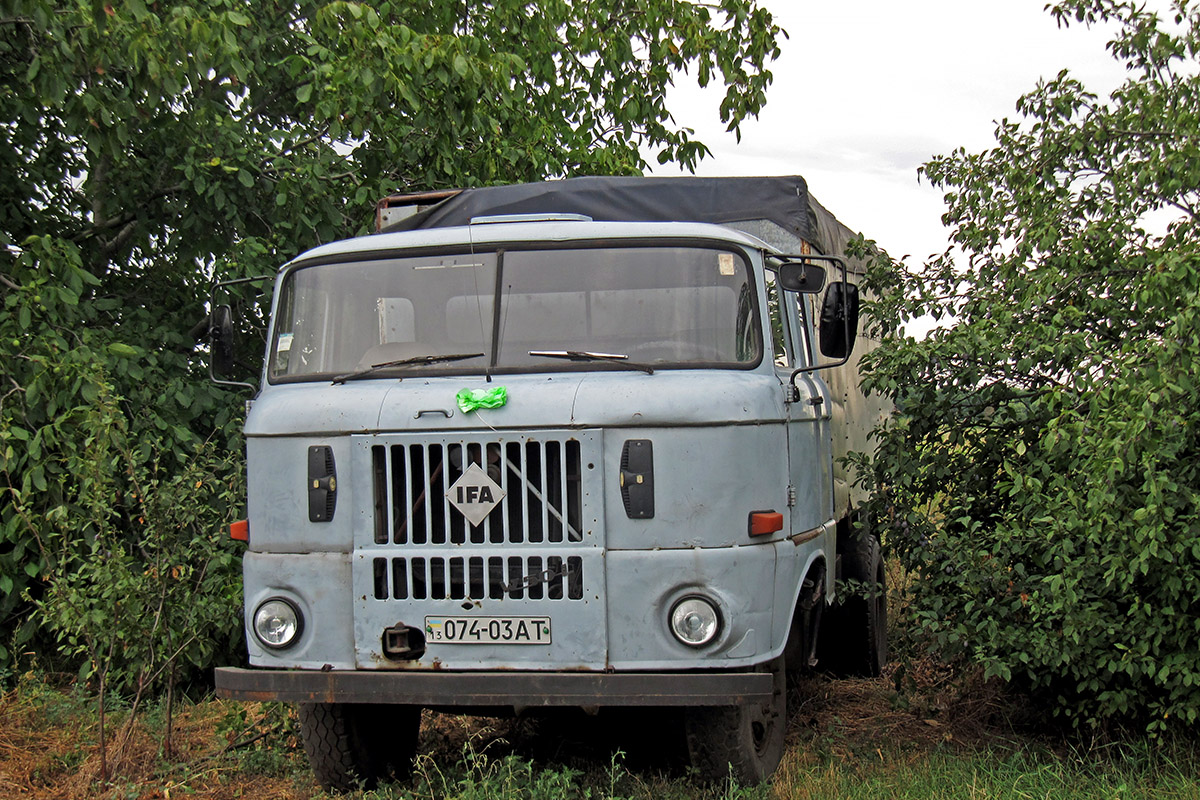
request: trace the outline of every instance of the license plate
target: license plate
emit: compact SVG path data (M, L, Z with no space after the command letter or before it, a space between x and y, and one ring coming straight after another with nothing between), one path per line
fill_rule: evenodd
M551 644L551 626L549 617L425 617L425 632L428 641L442 643L483 644Z

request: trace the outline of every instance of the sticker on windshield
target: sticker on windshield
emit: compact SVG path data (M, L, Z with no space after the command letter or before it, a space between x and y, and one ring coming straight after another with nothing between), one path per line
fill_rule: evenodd
M278 338L277 352L283 352L290 351L293 342L294 334L290 333L281 333Z
M718 253L718 263L720 275L725 276L735 276L734 256L730 253Z

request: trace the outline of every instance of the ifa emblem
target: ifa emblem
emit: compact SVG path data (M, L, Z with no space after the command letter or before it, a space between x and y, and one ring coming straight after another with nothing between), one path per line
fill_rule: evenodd
M480 525L492 511L496 508L506 495L505 491L477 464L471 464L459 479L452 484L445 494L451 504L474 526Z

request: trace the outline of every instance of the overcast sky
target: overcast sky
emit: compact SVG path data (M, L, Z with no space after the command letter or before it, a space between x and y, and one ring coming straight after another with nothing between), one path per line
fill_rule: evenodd
M1015 116L1016 98L1035 87L1037 80L1067 68L1091 90L1103 96L1123 80L1124 71L1106 52L1107 31L1074 26L1060 30L1040 0L844 0L818 3L813 0L761 0L790 35L772 69L775 75L762 116L743 125L741 144L724 131L717 114L720 92L701 91L682 79L668 102L679 124L689 127L714 151L697 169L699 175L804 175L814 196L848 226L874 239L895 257L910 255L919 260L946 248L941 192L918 180L917 168L932 156L963 147L975 152L991 146L995 121ZM655 174L676 174L677 168L656 168Z

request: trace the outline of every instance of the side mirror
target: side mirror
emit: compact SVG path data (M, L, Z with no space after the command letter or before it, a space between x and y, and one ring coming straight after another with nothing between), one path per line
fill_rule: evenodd
M226 379L241 372L249 371L250 367L237 364L237 334L234 323L233 311L229 303L217 304L218 290L224 290L222 297L231 297L228 287L271 280L275 276L261 275L218 282L213 284L209 299L210 313L208 317L209 378L218 385L258 390L255 385L247 382Z
M797 262L789 262L781 265L778 272L778 281L780 286L787 291L802 293L817 293L823 288L826 278L826 271L824 267L813 263Z
M213 374L228 376L234 372L235 364L235 339L232 310L229 305L220 305L214 307L210 317L210 325L209 329L211 348Z
M845 281L840 281L830 285L825 295L820 315L819 332L820 352L827 357L841 359L847 358L853 349L858 330L859 298L858 286Z

